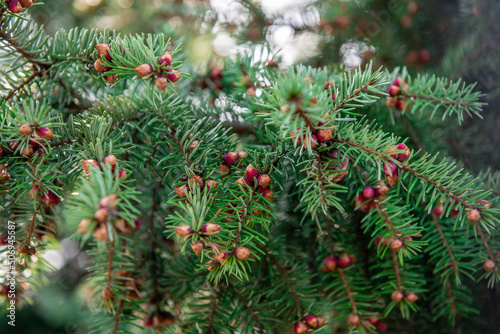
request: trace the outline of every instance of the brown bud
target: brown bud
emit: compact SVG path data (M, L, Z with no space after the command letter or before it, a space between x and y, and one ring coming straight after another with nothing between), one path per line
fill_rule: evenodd
M101 294L104 299L106 300L110 300L113 296L113 294L110 288L107 287L103 289Z
M82 219L79 224L77 230L77 232L81 234L85 234L89 232L88 229L91 223L91 220L87 219Z
M409 303L413 303L417 301L418 300L418 296L415 293L411 292L410 293L406 293L405 298Z
M21 135L28 136L32 134L33 133L33 129L31 125L27 124L22 124L19 129L18 131Z
M97 210L94 215L94 220L95 218L98 222L103 223L107 220L108 210L105 208L101 208Z
M135 68L135 72L141 77L145 77L151 75L153 72L153 68L151 65L147 64L143 64L141 65L140 65Z
M101 44L97 44L96 47L99 57L104 56L105 59L109 61L113 60L109 53L110 47L108 44L104 44L100 43Z
M245 247L240 246L235 250L235 254L237 258L237 259L242 260L246 260L250 255L250 251Z
M207 180L206 186L208 190L217 188L218 186L218 182L213 180L209 180L208 182Z
M221 228L221 226L217 224L211 223L206 223L208 224L204 224L201 229L201 232L205 234L217 234Z
M163 65L162 64L167 67L171 65L173 59L171 54L167 51L160 57L159 56L158 63L159 65Z
M469 222L474 223L478 222L481 218L481 214L479 210L477 209L470 209L467 213L467 220L468 218Z
M398 303L402 301L404 297L403 293L400 291L395 291L391 294L391 298L394 302Z
M117 160L116 156L112 155L109 155L105 157L103 162L106 164L110 164L111 168L114 170L117 164Z
M265 188L269 187L271 183L271 179L269 175L265 174L263 174L258 176L258 185L263 188Z
M103 62L99 60L96 60L94 64L94 69L99 73L104 73L110 70L110 68L106 66L105 66Z
M307 332L308 328L308 326L303 322L299 322L295 324L294 329L294 334L303 334Z
M110 207L114 207L118 198L119 197L115 194L112 194L101 199L100 203L100 207L106 208Z
M239 153L237 152L229 152L224 156L224 160L225 164L229 166L233 165L237 161L239 157Z
M396 250L396 251L401 249L403 245L403 244L402 240L398 239L393 239L390 245L391 250Z
M264 188L260 187L259 189L261 194L262 194L264 198L271 202L273 201L273 194L270 188Z
M190 178L189 184L191 185L191 188L195 188L194 187L197 183L202 189L204 185L204 182L202 178L200 176L194 175L194 176Z
M237 151L238 159L246 158L248 155L248 153L243 151L239 151L238 153Z
M305 320L308 326L315 329L316 328L323 326L326 321L326 319L321 317L318 317L314 315L310 315L306 316Z
M100 224L102 225L98 225L93 232L93 236L98 240L102 241L106 241L108 240L108 236L107 225L105 224Z
M180 185L182 186L178 186L174 187L175 193L176 193L178 197L183 198L187 197L186 196L186 190L189 190L187 186L185 185Z
M167 78L164 76L159 76L155 79L155 83L158 88L163 91L165 91L168 83Z
M351 314L350 316L349 314L348 320L347 318L349 324L353 326L357 326L359 325L361 321L359 316L356 314Z
M15 14L20 13L24 11L24 9L19 0L11 0L7 2L8 10Z
M330 272L335 270L337 266L337 259L333 256L328 256L325 260L324 264L322 267L322 271L325 272Z
M36 248L32 247L31 246L28 250L29 255L35 255L36 253Z
M28 247L26 246L19 246L18 249L18 253L22 254L26 254L28 251Z
M485 200L481 200L479 201L474 205L479 206L481 206L487 209L491 208L492 204L492 203Z
M33 186L30 190L29 194L31 199L34 200L36 198L35 195L36 194L38 194L39 196L40 191L38 191L39 187L39 185L34 185L36 186Z
M181 77L181 73L179 71L175 70L168 70L166 76L169 81L174 82L178 81Z
M396 107L398 100L396 97L390 97L392 98L387 98L386 101L386 106L390 108L392 108Z
M198 256L200 255L204 247L204 246L203 242L199 241L195 242L194 241L191 245L191 247L194 253Z
M192 234L193 231L191 227L186 225L181 225L183 226L178 226L174 228L175 233L180 237L182 238L186 237L191 234Z
M320 142L325 142L331 140L333 137L333 129L329 128L331 129L319 129L316 134L317 138Z
M192 142L188 149L190 151L194 150L199 143L199 142L200 141L196 140Z
M483 266L485 271L488 272L492 272L494 269L496 265L494 261L490 260L486 260L488 261L484 262Z
M112 85L113 84L117 81L118 77L116 74L111 74L113 75L105 75L104 78L108 84Z
M82 162L82 166L86 174L90 174L89 167L89 166L98 167L99 165L96 161L89 159L87 160L83 160Z
M244 177L239 178L238 181L237 179L235 183L238 185L242 186L246 184L245 179L244 181Z
M222 174L231 172L230 171L230 167L228 165L224 164L222 164L219 168L219 172Z
M21 152L21 154L27 156L31 156L33 154L34 150L32 146L31 145L27 145Z

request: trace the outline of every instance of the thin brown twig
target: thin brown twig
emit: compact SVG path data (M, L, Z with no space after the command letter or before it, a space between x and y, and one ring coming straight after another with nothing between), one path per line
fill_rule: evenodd
M121 298L118 302L118 306L115 317L113 331L112 333L115 334L117 333L121 314L124 302Z
M339 103L333 110L332 114L342 108L347 102L355 97L366 89L373 84L379 80L377 79L373 79L355 91Z
M16 92L20 90L25 86L27 85L33 80L44 73L43 71L34 71L32 74L17 86L11 90L10 90L8 94L4 96L0 99L0 102L6 101L13 97Z
M402 92L402 95L408 98L413 99L419 99L436 102L449 104L454 105L466 106L470 106L471 103L467 101L457 101L446 99L440 99L429 96L426 96L417 94L413 94L405 92Z
M446 237L438 221L437 217L433 214L431 214L431 218L437 230L441 237L451 261L452 266L457 277L458 279L459 275L458 265L456 261L453 253Z
M350 301L351 307L353 311L354 314L357 314L357 307L355 302L354 297L351 290L348 282L343 270L339 268L337 268L337 270L342 281L347 294Z
M397 283L398 290L401 292L403 291L402 281L400 272L399 265L397 257L397 251L391 248L392 259Z
M490 258L490 260L494 261L494 255L490 247L480 226L478 225L480 224L475 223L476 228L484 246Z

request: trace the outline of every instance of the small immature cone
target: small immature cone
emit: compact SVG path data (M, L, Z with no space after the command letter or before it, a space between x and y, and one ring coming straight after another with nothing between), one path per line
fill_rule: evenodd
M235 181L236 184L242 186L246 184L245 178L243 177L242 177Z
M405 98L400 98L397 100L396 107L397 109L401 111L408 111L409 109L409 104L407 104L407 99Z
M337 265L342 268L344 268L352 264L352 260L351 259L347 253L343 253L342 255L337 258Z
M192 234L193 231L191 227L186 225L181 225L183 226L178 226L174 228L175 233L180 237L182 238L186 237L191 234Z
M316 316L314 315L310 315L306 316L305 320L308 326L315 329L316 328L323 326L325 324L326 320L325 318Z
M224 164L222 164L219 168L219 172L222 174L229 173L230 171L230 167L228 165Z
M153 72L153 68L151 65L147 64L141 64L135 68L135 72L141 77L145 77L151 75Z
M387 98L386 101L386 106L390 108L392 108L396 107L398 100L397 98L393 97L389 98Z
M201 232L205 234L217 234L221 228L221 226L217 224L211 223L206 223L208 224L204 224L201 229Z
M367 199L373 198L375 194L375 192L373 188L369 186L368 186L364 188L362 192L363 196Z
M237 151L238 159L246 158L248 155L248 153L243 151L239 151L238 153Z
M249 164L246 169L245 174L246 174L246 178L250 181L251 181L255 180L253 179L259 176L259 173L257 169L251 164Z
M410 293L406 293L405 298L409 303L414 303L418 300L418 296L415 293L411 292Z
M125 179L127 176L127 172L124 170L119 170L118 173L118 179Z
M495 266L496 266L494 261L490 260L486 260L488 261L484 262L483 266L485 271L488 272L492 272L494 270Z
M116 205L116 200L117 202L118 197L116 194L112 194L112 195L105 196L105 197L101 199L100 204L100 208L104 208L113 207Z
M361 322L360 317L356 314L350 314L347 320L350 325L354 326L358 326Z
M469 222L474 223L478 222L481 218L481 214L479 210L477 209L470 209L467 213L467 220L468 218Z
M178 81L181 77L181 73L179 71L175 70L168 70L166 76L169 81L174 82Z
M481 206L487 209L491 208L492 204L492 203L485 200L481 200L479 201L474 205L479 206Z
M53 139L53 133L51 129L47 127L40 127L36 129L36 133L37 137L45 139Z
M87 219L82 219L79 224L77 228L77 232L80 234L85 234L89 232L88 229L91 223L91 220Z
M109 155L105 157L103 161L106 164L110 164L111 168L114 170L117 164L117 160L116 156L112 155Z
M295 324L294 329L294 334L303 334L307 332L308 328L308 326L303 322L299 322Z
M316 135L319 142L326 142L332 139L333 137L333 129L321 129L317 131Z
M159 56L158 63L160 65L162 65L167 67L171 65L173 59L171 54L167 51L160 57Z
M404 79L400 77L398 77L394 80L393 85L402 88L404 88L404 90L408 90L409 86L408 85Z
M444 208L443 204L440 204L436 206L432 209L432 211L436 216L440 217L442 213Z
M111 289L110 289L107 287L103 289L101 294L102 296L105 300L109 300L113 297L113 293L112 293Z
M42 201L48 206L54 206L59 204L60 202L60 201L59 197L55 194L49 191L48 193L42 195Z
M32 145L27 145L21 152L22 155L26 156L30 156L34 153L34 149L33 149Z
M229 152L224 156L224 160L225 164L230 166L234 164L235 164L239 157L239 156L238 152Z
M397 146L398 151L399 150L403 150L404 151L403 153L399 153L397 159L398 161L402 162L406 160L410 157L411 153L410 149L403 143L399 143Z
M396 250L396 251L401 249L403 245L403 244L402 240L398 239L393 239L390 245L391 250Z
M32 247L31 246L28 250L28 253L31 255L35 255L36 253L36 249Z
M383 181L381 181L377 184L377 188L375 188L375 196L381 196L386 195L389 191L390 190L389 187L387 187Z
M391 294L391 298L394 302L398 303L402 301L404 297L403 293L400 291L395 291Z
M388 176L393 176L398 175L397 171L398 169L397 165L393 162L391 161L386 164L384 164L383 169L383 170L387 177Z
M108 237L107 225L105 224L101 224L100 226L99 224L93 232L93 236L98 240L103 241L107 241Z
M229 254L224 252L219 252L218 254L213 257L218 261L218 262L223 263L225 259L229 256Z
M250 255L250 251L245 247L239 246L235 251L235 256L240 260L246 260Z
M97 44L96 47L99 57L104 56L105 59L109 61L113 60L109 53L110 47L108 44L99 43L101 44Z
M19 246L18 249L18 253L23 254L24 254L28 252L28 247L26 246Z
M159 76L155 79L155 83L158 88L163 91L165 91L168 83L167 78L164 76Z
M18 132L19 133L22 135L27 136L31 135L33 133L33 129L31 125L29 124L22 124L19 129Z
M110 70L111 69L106 66L105 66L103 62L99 60L96 60L94 64L94 69L99 73L104 73Z
M323 266L322 267L322 271L325 272L330 272L335 270L337 266L337 261L335 257L331 256L330 256L326 258Z
M105 75L104 78L108 84L112 85L113 84L117 81L118 77L116 74L111 74L113 75Z
M82 166L86 174L90 174L89 166L99 167L98 166L100 165L97 162L91 159L87 159L82 161Z
M204 247L204 246L203 242L199 241L191 243L191 247L194 253L198 256L200 255Z
M263 174L258 176L258 185L263 188L265 188L269 187L271 183L271 179L269 175L265 174Z
M401 93L401 88L399 86L391 85L388 90L388 92L391 97L395 97L400 95Z
M213 180L210 180L206 182L206 186L208 190L217 188L218 186L218 182Z
M198 175L194 175L194 176L190 178L189 183L193 189L196 184L203 188L204 184L204 183L203 179L199 176Z
M30 195L30 197L33 201L36 197L35 196L35 193L40 193L36 191L39 189L39 185L36 185L32 187L29 193Z
M10 11L15 14L20 13L24 11L24 9L19 0L10 0L7 4L9 11Z
M387 174L386 178L388 183L391 187L395 185L398 181L399 177L398 175L394 176L388 176Z
M94 215L94 220L95 218L98 222L103 223L107 220L108 210L105 208L101 208L97 210Z
M198 140L194 140L190 145L188 149L190 151L194 150L199 143L199 141Z
M273 194L270 188L262 188L260 187L259 189L261 194L262 194L264 198L271 202L273 201Z

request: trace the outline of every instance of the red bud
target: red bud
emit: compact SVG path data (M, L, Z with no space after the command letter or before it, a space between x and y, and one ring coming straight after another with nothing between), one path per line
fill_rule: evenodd
M159 56L158 63L159 65L163 65L167 67L171 65L173 59L171 54L167 51L160 57Z
M182 225L184 226L178 226L174 228L175 233L180 237L182 238L186 237L191 234L193 232L191 227L186 225Z

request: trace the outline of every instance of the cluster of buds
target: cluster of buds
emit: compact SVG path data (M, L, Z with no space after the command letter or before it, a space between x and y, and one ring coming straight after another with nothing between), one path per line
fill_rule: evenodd
M388 92L391 97L386 100L386 105L390 108L396 108L401 111L409 111L409 106L407 103L407 98L403 96L403 92L407 91L409 87L405 80L399 77L394 80L393 84L389 87Z
M459 205L457 201L448 200L448 204L452 206L452 208L449 213L450 217L457 217L460 211L459 212L458 205ZM444 205L440 203L434 207L433 206L432 212L438 217L440 217L444 209Z
M372 315L367 319L366 320L369 324L373 326L377 329L381 331L383 331L387 330L387 326L385 323L381 323L377 316L376 315ZM370 326L365 326L368 327Z
M23 12L23 11L31 6L34 0L8 0L7 2L6 0L7 7L9 11L15 14Z
M56 194L49 190L44 190L38 185L34 185L31 189L29 193L32 200L34 200L37 198L41 198L42 201L48 206L55 206L59 204L60 203L60 199Z
M376 187L366 186L356 199L355 205L358 209L368 213L371 209L375 207L375 200L382 198L389 192L389 188L387 187L383 181L380 181Z
M195 175L193 177L189 178L186 176L181 177L181 181L187 183L173 187L177 196L181 198L185 198L190 190L190 185L192 189L198 184L202 191L204 189L208 190L218 188L218 182L213 180L209 180L205 182L201 176Z
M160 65L159 69L155 71L152 65L148 64L142 64L136 67L135 71L139 77L146 78L155 77L155 84L160 90L165 91L167 86L168 82L174 82L178 81L181 77L181 73L178 71L173 69L169 69L172 63L173 58L170 52L166 51L162 56L158 58L158 65Z
M373 315L365 319L362 319L360 315L354 313L350 315L349 315L347 320L349 324L353 326L354 328L358 328L360 325L365 328L369 328L373 326L378 329L382 331L384 331L388 328L385 324L381 323L376 315Z
M174 230L177 235L182 238L190 238L194 233L198 234L203 237L208 237L219 233L221 226L217 224L213 223L207 223L201 226L200 231L194 231L192 227L187 225L183 225L175 227ZM202 247L195 249L200 249L200 252L196 252L194 248L193 250L198 256L203 248L203 244L197 244L196 247Z
M307 315L304 320L305 321L300 321L295 324L294 329L294 334L302 334L307 332L309 328L315 329L320 327L324 325L326 321L326 319L325 318L314 315Z
M250 250L248 248L241 246L235 248L232 253L223 251L220 251L216 245L212 244L211 245L215 253L216 254L212 257L222 265L224 265L226 260L227 259L231 256L234 255L238 260L243 261L249 258L251 254Z
M396 290L391 294L391 298L395 303L399 303L405 301L407 301L409 303L414 303L418 300L418 296L414 293L413 292L403 293L402 291Z
M87 159L82 161L82 166L85 173L85 174L89 175L90 171L89 166L92 166L97 168L102 169L101 166L98 161L90 159ZM117 165L118 161L115 155L108 155L102 161L105 165L108 164L110 165L113 172L115 172ZM121 179L125 179L127 176L127 172L124 170L120 169L118 172L118 178Z
M322 267L322 271L325 272L330 272L334 271L338 268L345 268L357 262L357 258L354 256L348 255L347 253L343 253L343 254L337 257L335 256L329 256L326 258Z
M23 136L29 136L29 143L23 149L20 153L26 156L31 156L34 152L38 156L44 155L43 149L41 149L42 145L38 140L41 139L49 140L54 138L53 132L49 127L43 126L39 126L36 124L21 124L17 132ZM9 145L12 151L16 151L20 144L20 142L10 142Z
M158 310L157 312L153 312L147 315L143 318L143 324L142 322L143 327L156 327L157 330L161 332L162 327L165 326L169 326L174 325L175 321L175 317L170 313L165 311Z
M24 245L26 246L19 246L18 249L18 253L23 254L35 255L36 253L36 249L34 247L28 246Z
M235 165L242 159L247 157L248 155L249 154L243 151L238 151L240 152L230 152L226 154L223 158L224 162L219 168L220 173L222 174L226 174L223 178L228 175L231 171L231 166Z
M384 165L383 170L386 176L387 181L390 186L394 186L397 182L399 178L399 171L398 167L395 162L391 161ZM389 154L392 158L400 162L403 162L409 158L411 153L410 149L409 149L405 144L401 143L387 150L388 154L397 151L404 151L401 153L397 153Z
M91 232L96 239L102 241L108 241L108 222L112 221L116 222L113 225L117 232L129 234L139 229L141 225L139 221L134 221L134 226L130 226L126 221L126 220L117 216L116 205L118 198L117 194L112 194L101 199L98 209L95 211L93 219L82 219L78 225L77 232L81 234L86 234Z
M377 237L374 243L377 248L380 244L381 244L385 246L388 246L393 250L397 251L406 246L413 241L413 238L409 236L403 237L399 237L395 238L391 237L384 237L380 236L378 237Z
M259 191L265 199L272 203L273 198L273 194L270 188L271 182L272 181L270 176L266 174L260 174L258 170L250 163L246 168L245 173L245 177L242 177L235 182L239 185L244 185L246 184L250 186L258 185Z
M301 137L294 133L290 133L291 136L294 142L301 144L306 148L310 146L312 150L320 143L327 142L333 138L333 127L329 128L323 128L318 130L314 133L308 138ZM321 126L325 125L325 122L320 122L316 125ZM327 112L324 117L328 119L329 113ZM297 130L301 130L298 127Z
M101 43L96 45L96 49L99 57L94 64L94 69L99 73L103 74L105 79L108 84L114 84L118 78L117 74L105 74L112 69L108 67L103 62L103 58L108 61L112 61L112 58L109 52L110 48L108 44ZM125 53L125 50L122 51Z

